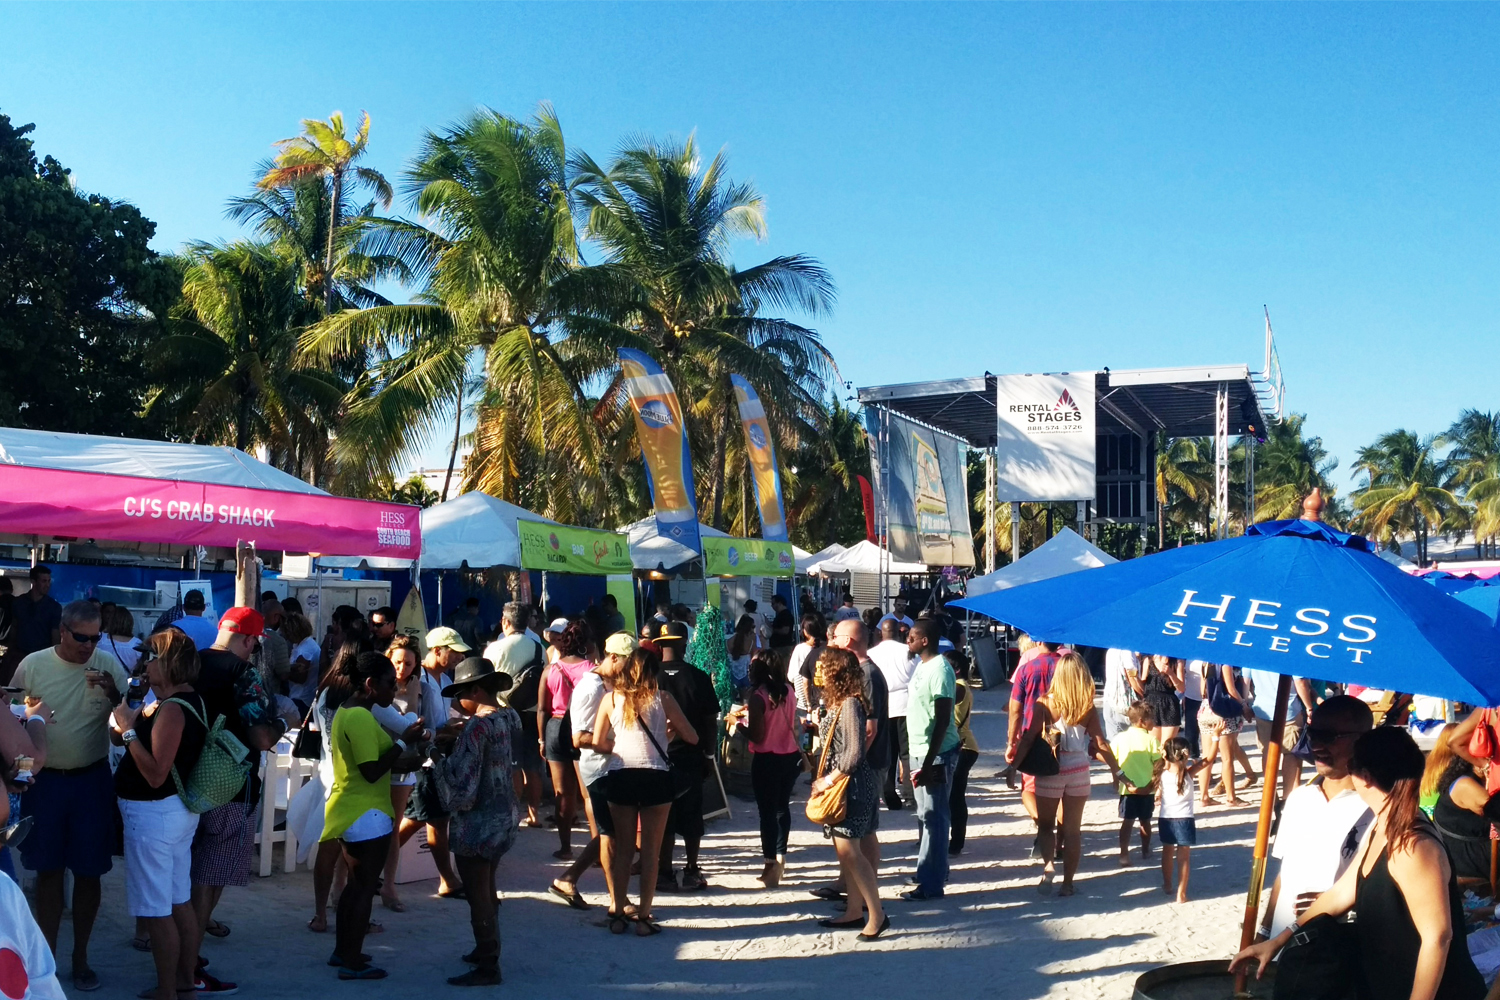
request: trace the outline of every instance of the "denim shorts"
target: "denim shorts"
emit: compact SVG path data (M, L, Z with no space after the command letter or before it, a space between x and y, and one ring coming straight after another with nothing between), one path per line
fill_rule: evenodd
M92 765L66 772L44 767L35 777L32 786L22 797L22 814L34 817L34 828L21 846L21 859L24 867L38 872L70 869L76 876L98 878L108 873L112 867L118 813L112 776L106 758Z
M1164 846L1196 846L1197 841L1195 817L1185 818L1160 818L1158 822L1159 843Z

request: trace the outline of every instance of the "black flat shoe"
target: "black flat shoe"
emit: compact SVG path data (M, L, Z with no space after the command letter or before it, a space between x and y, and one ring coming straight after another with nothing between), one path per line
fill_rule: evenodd
M447 978L448 985L465 987L498 985L502 983L501 974L498 968L474 968L460 975Z
M891 922L888 914L886 914L880 926L874 934L869 934L862 932L857 935L858 939L863 942L868 942L877 940L890 926Z
M851 930L855 928L863 926L865 920L842 921L838 921L831 919L823 919L819 921L819 926L831 929L842 929Z

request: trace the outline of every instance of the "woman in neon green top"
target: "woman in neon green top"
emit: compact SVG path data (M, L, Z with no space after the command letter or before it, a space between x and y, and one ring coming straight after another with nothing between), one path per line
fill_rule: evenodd
M374 705L390 706L396 692L396 674L392 662L381 654L366 651L344 666L353 692L334 715L330 741L335 779L326 807L322 841L339 840L348 875L337 905L336 947L329 964L339 967L339 979L383 979L387 972L370 965L361 948L369 925L373 899L388 851L393 825L390 785L392 767L407 748L407 742L420 743L427 737L420 719L393 741L369 712Z

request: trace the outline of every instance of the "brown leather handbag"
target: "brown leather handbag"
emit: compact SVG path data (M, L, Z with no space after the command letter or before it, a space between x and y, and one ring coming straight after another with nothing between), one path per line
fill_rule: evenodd
M815 824L828 826L840 823L845 818L847 805L846 799L850 775L841 772L828 786L820 790L815 787L809 798L806 808L807 818ZM843 707L842 702L834 714L832 724L827 731L818 765L814 775L814 787L824 774L833 733L837 726Z

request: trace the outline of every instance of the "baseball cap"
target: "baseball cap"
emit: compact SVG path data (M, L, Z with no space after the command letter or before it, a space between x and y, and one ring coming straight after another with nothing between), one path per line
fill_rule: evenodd
M688 637L688 629L685 623L678 621L670 621L662 627L657 637L657 642L670 641L686 641Z
M190 590L183 598L182 604L185 609L202 609L206 607L206 602L203 593L198 590Z
M622 656L628 656L638 648L638 644L635 638L628 633L623 631L615 633L607 638L604 648L605 653Z
M544 633L561 633L565 631L569 624L569 620L564 617L557 617L544 629Z
M472 647L468 645L457 631L451 627L441 626L429 631L425 638L425 645L430 649L441 647L446 647L462 652L472 652Z
M234 607L225 612L219 623L219 630L256 637L264 635L264 617L257 609L246 607Z

